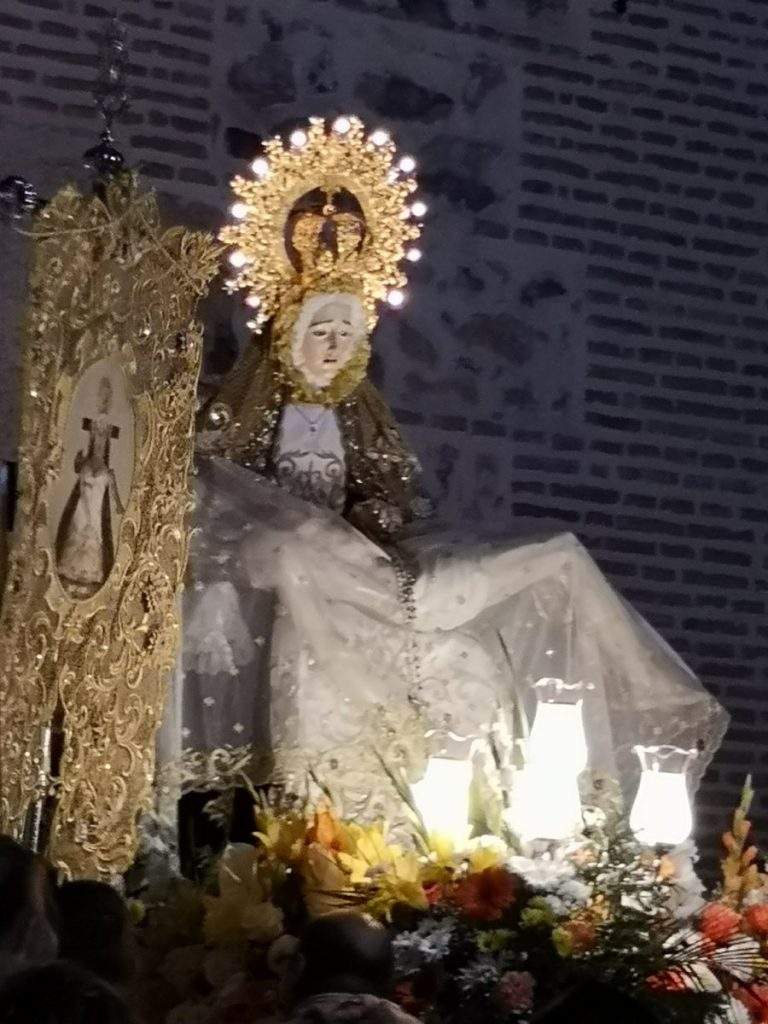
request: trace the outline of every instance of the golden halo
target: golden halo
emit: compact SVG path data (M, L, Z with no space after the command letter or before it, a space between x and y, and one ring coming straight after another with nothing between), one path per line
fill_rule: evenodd
M412 171L416 164L409 158L398 160L396 148L387 132L379 130L369 134L357 117L342 117L328 124L323 118L311 118L307 127L295 130L287 141L278 136L265 143L263 156L252 162L253 178L235 177L231 185L236 199L231 211L237 220L221 229L220 239L234 248L228 257L234 271L225 286L229 292L247 291L245 302L255 308L251 328L255 329L273 317L290 294L292 302L304 290L318 290L326 276L338 277L340 273L357 280L370 328L377 320L377 303L387 299L396 306L401 303L407 278L400 266L404 258L418 259L420 254L409 245L421 235L420 217L426 210L411 201L417 186ZM357 201L365 219L365 238L358 252L340 252L299 271L290 257L286 242L288 220L299 199L317 190L327 194L330 208L333 195L345 191Z

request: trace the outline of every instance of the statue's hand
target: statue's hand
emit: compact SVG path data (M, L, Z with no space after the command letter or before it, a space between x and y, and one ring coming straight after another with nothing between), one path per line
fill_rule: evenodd
M368 536L384 539L392 539L403 527L403 515L398 506L379 499L370 499L352 506L348 517L352 525Z

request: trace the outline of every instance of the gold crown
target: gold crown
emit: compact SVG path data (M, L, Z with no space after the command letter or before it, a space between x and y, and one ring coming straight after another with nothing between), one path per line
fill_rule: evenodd
M245 302L255 310L251 327L257 330L287 305L293 306L303 295L329 290L354 292L363 303L371 330L376 323L378 303L388 299L393 306L402 304L406 277L401 266L404 258L414 261L421 255L412 245L422 232L419 221L427 207L411 198L417 187L412 172L416 164L409 156L399 159L389 134L381 130L368 134L360 119L344 116L329 124L322 118L311 118L307 127L293 132L287 142L278 136L265 144L264 155L252 162L253 178L236 177L231 184L236 200L231 209L235 221L221 229L220 239L234 248L228 257L235 273L224 286L231 292L246 290Z

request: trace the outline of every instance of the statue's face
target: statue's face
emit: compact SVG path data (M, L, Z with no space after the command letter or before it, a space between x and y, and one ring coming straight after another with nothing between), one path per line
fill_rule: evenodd
M295 364L314 387L327 387L350 359L361 337L362 312L358 300L351 296L337 295L328 301L318 303L307 318L306 325L298 337L294 357Z

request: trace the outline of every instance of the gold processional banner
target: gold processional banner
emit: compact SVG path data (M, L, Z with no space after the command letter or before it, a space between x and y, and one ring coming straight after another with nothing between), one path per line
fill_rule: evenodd
M50 858L76 876L112 876L127 869L136 855L138 815L151 798L155 737L178 642L177 600L187 561L190 465L196 389L203 335L195 316L196 304L216 271L219 251L209 236L179 228L161 231L154 196L138 192L134 178L127 174L87 197L67 186L37 215L33 227L33 262L25 335L18 503L0 619L0 830L22 837L36 813Z

